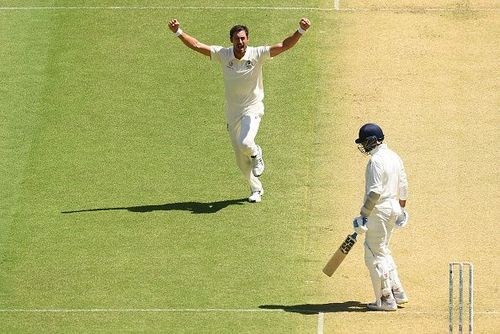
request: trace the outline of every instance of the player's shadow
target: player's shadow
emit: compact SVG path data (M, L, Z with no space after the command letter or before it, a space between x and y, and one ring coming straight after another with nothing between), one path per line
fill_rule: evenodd
M260 305L259 307L260 309L273 310L280 309L286 312L295 313L299 313L307 315L323 313L348 312L367 312L368 310L365 304L361 303L357 301L348 301L341 303L314 304L283 305Z
M189 211L193 214L206 214L215 213L231 205L242 205L248 201L245 197L241 199L227 200L203 203L205 202L188 202L170 203L154 205L147 205L137 206L121 207L99 208L74 210L61 212L64 214L70 214L88 212L111 211L116 211L123 210L140 213L146 213L156 211L171 211L175 210L184 211Z

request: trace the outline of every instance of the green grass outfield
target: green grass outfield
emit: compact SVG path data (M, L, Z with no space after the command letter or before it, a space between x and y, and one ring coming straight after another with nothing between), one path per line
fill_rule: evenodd
M81 6L208 6L212 1L1 1L0 7L39 6L74 8L0 10L0 140L0 332L14 333L125 332L216 333L315 333L318 316L283 311L281 307L322 301L321 291L310 277L325 260L312 256L318 240L314 226L311 194L319 188L313 176L318 162L316 130L318 106L325 91L321 75L322 63L319 30L314 27L321 17L333 13L314 10L172 8L134 9L75 8ZM294 31L301 16L309 16L314 26L295 48L265 65L266 111L258 139L265 151L267 171L262 178L267 192L263 202L255 206L244 201L250 193L236 166L223 118L223 86L218 65L184 47L168 30L165 23L174 16L180 20L184 30L208 44L228 45L228 29L239 22L250 26L251 45L275 44ZM287 1L287 6L318 7L318 1ZM245 6L284 6L278 1L250 1ZM218 6L231 5L232 1L218 1Z

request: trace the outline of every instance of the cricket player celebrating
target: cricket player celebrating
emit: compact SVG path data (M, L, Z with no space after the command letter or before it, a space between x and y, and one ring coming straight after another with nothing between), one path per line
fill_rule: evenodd
M252 47L248 46L249 40L249 32L247 27L242 25L235 25L229 32L231 47L209 46L202 43L182 30L178 19L172 19L168 24L171 31L189 48L211 58L214 61L220 64L223 74L226 101L225 106L225 112L227 127L235 154L237 164L250 186L251 194L248 198L249 202L260 202L264 191L262 183L259 179L264 170L264 161L261 147L254 142L256 137L264 111L263 97L264 99L262 67L265 61L293 47L310 27L310 21L306 18L301 18L298 29L291 35L287 37L280 43L269 46Z
M359 215L353 221L354 230L359 234L366 233L364 246L365 250L365 262L370 274L376 299L374 303L368 304L368 309L382 311L397 311L397 305L408 302L397 272L397 268L389 249L389 244L394 227L403 227L407 224L409 216L405 209L408 192L408 183L402 160L396 153L391 150L383 143L384 135L381 128L377 124L369 123L362 126L359 131L359 138L354 140L361 152L370 155L365 174L365 191L364 202Z

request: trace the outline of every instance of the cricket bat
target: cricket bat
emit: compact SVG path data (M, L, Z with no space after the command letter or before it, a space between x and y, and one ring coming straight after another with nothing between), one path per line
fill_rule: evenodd
M330 277L331 277L343 261L349 252L356 242L357 234L355 231L353 234L347 236L347 237L336 252L332 256L323 269L323 273Z

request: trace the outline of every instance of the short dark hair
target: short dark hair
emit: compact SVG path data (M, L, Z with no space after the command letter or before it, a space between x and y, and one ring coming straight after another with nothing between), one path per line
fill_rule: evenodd
M232 27L230 31L230 39L232 39L233 35L241 31L245 31L247 38L249 35L248 28L246 26L242 25L236 25Z

